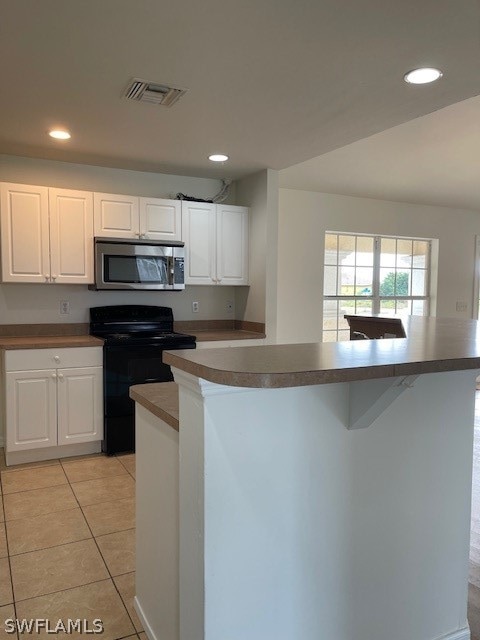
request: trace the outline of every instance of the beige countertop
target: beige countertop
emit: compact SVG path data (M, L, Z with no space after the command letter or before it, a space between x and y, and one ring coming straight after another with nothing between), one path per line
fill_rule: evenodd
M8 350L21 349L63 348L76 347L88 347L103 346L103 340L89 335L74 335L52 336L16 336L14 337L0 336L0 349Z
M404 323L408 338L304 344L273 345L201 350L166 351L164 355L164 362L174 367L215 383L241 387L272 388L302 386L436 372L480 368L480 326L477 321L446 318L410 317Z
M137 385L130 387L130 397L135 401L178 431L179 429L179 416L178 385L174 382L165 382L163 383L154 383Z

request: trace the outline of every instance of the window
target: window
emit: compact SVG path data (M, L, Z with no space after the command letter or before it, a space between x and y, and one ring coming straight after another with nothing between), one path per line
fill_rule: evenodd
M475 263L474 286L475 296L474 301L473 318L478 320L480 317L480 235L477 235L475 239Z
M431 242L424 239L402 238L344 234L327 231L325 238L323 328L323 341L349 340L348 324L344 318L344 314L421 315L429 315L429 281Z

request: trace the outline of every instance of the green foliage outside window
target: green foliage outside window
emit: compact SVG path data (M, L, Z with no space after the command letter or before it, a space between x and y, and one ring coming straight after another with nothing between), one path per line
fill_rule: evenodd
M405 272L398 272L396 275L395 272L389 272L380 285L380 296L408 296L409 274ZM395 274L396 276L396 289L395 286Z

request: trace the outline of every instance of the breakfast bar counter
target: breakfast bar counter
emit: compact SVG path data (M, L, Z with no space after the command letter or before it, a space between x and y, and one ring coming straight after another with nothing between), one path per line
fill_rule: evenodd
M475 321L412 317L405 325L407 338L308 345L277 345L165 353L164 358L171 366L178 388L178 431L147 403L175 390L143 390L143 398L137 397L137 577L135 606L150 638L171 640L274 639L279 640L469 640L470 634L466 617L475 382L480 369L480 332Z
M165 354L165 362L195 376L223 385L265 388L290 387L352 381L366 379L455 370L480 368L480 330L476 321L426 317L408 317L404 322L408 338L305 344L270 345L260 347L238 347L233 350L213 349L198 351L176 351Z

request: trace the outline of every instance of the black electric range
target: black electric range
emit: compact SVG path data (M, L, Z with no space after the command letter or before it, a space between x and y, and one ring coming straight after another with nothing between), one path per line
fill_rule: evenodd
M195 349L195 336L173 332L173 313L171 308L166 307L142 305L120 305L113 306L94 307L90 309L90 334L104 339L104 439L101 450L108 454L135 450L135 412L134 403L129 396L129 387L136 384L172 381L173 377L169 366L162 362L163 350L186 349Z

